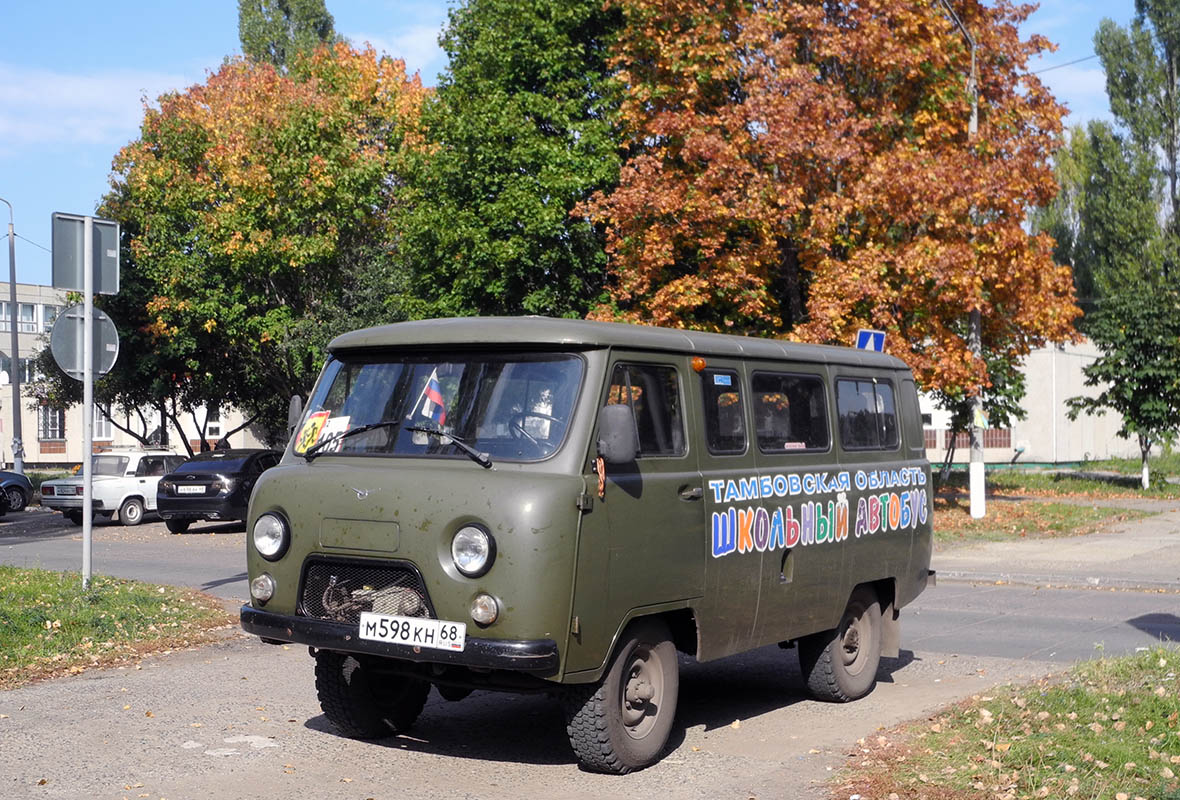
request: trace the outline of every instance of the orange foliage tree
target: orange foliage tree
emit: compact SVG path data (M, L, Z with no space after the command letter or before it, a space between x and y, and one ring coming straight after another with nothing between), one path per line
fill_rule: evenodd
M143 339L137 374L125 375L127 388L159 383L153 391L185 405L228 402L244 407L281 434L287 398L311 388L328 338L344 330L384 319L383 299L394 292L387 226L403 150L412 146L425 91L416 75L407 76L403 62L340 43L297 58L284 74L268 63L231 58L202 84L160 97L157 107L147 106L140 136L115 156L111 190L101 211L124 224L124 292L107 303L123 325L132 326ZM372 306L369 320L357 308Z
M971 355L966 338L968 312L981 309L985 352L1015 358L1047 340L1069 338L1076 313L1069 270L1052 263L1052 240L1023 230L1026 208L1045 205L1057 192L1049 157L1060 135L1063 110L1025 66L1030 56L1050 46L1041 36L1022 41L1016 29L1031 7L956 1L958 14L978 43L979 131L968 141L970 51L962 35L937 5L887 0L851 3L721 0L616 0L628 16L613 62L627 93L622 110L627 157L617 189L597 195L581 210L607 226L611 300L593 313L600 318L849 344L858 326L887 330L888 349L907 359L925 386L969 390L987 377L983 361Z

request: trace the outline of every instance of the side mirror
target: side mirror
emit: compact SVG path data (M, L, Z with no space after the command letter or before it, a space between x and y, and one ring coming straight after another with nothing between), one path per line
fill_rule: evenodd
M599 430L597 446L598 455L611 464L625 464L634 460L639 450L638 437L633 413L630 406L622 404L606 405L601 409L599 419Z
M293 395L290 400L287 420L288 434L292 433L299 422L302 415L303 407L302 397L299 395Z

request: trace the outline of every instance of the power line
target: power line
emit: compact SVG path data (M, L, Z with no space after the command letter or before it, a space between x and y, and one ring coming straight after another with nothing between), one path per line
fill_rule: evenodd
M1091 55L1068 62L1048 67L1030 72L1029 74L1036 75L1062 68L1070 66L1090 60L1098 58L1098 54L1091 54Z
M40 244L29 239L18 233L14 233L16 237L25 241L45 251L46 252L52 253L51 249L47 248Z

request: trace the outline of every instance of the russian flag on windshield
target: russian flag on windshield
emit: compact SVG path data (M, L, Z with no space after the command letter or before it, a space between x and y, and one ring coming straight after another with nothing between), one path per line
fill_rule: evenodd
M446 411L441 389L437 374L437 367L432 372L428 380L423 393L421 416L429 418L440 427L445 423Z

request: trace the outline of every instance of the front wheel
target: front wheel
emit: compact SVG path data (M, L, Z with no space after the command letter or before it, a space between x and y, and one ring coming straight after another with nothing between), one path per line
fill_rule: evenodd
M121 524L128 526L136 526L142 522L144 513L144 507L142 501L136 498L128 498L122 505L118 513Z
M410 728L423 709L430 689L429 682L402 676L378 676L354 655L319 650L315 656L316 661L315 674L317 694L323 713L343 736L360 739L380 738L400 733Z
M817 699L836 702L846 702L860 698L869 693L875 684L881 651L882 623L880 604L875 592L869 586L861 586L853 591L837 628L806 637L799 642L799 656L802 672L811 693Z
M666 746L675 714L678 695L678 669L676 652L666 625L658 620L640 620L628 628L606 676L597 684L569 689L564 698L568 736L574 753L585 768L600 772L623 774L648 766L656 761Z

